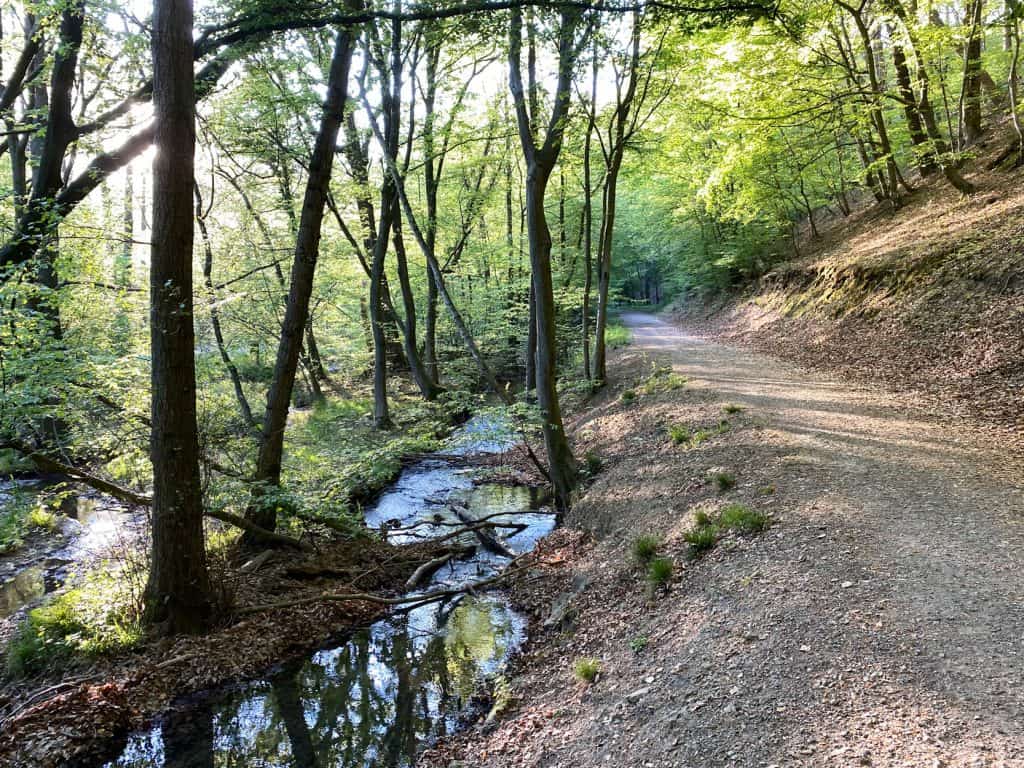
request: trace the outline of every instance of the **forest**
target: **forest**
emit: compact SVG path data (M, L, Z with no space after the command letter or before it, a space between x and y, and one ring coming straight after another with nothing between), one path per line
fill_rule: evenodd
M973 388L953 410L1021 435L1019 229L998 246L993 222L1013 226L1024 150L1020 100L1022 4L1016 0L435 0L6 0L0 9L0 733L3 765L409 765L458 735L485 687L489 725L503 709L506 660L594 588L563 585L526 613L522 574L563 561L582 529L597 553L613 530L642 601L670 597L685 569L670 542L689 552L745 550L786 528L757 504L782 503L781 480L743 481L733 504L710 512L689 504L647 532L629 516L654 502L646 472L756 434L741 457L704 455L687 490L655 497L666 510L692 490L726 502L741 478L769 465L752 451L778 428L753 410L785 375L761 382L748 404L738 383L714 373L769 371L767 361L726 362L661 323L681 307L701 329L721 304L754 290L753 306L797 319L820 308L825 328L857 312L828 307L866 284L862 325L824 352L825 331L765 341L759 350L846 376L845 357L869 379L915 353L910 370L937 356L914 333L973 340L1009 330L951 373L899 379L897 389L968 380ZM888 273L865 262L809 300L780 292L817 290L823 271L801 283L786 266L871 238L871 254L910 253ZM916 322L886 326L887 308L946 258L975 258L959 279L921 296ZM671 414L706 376L731 400L684 424ZM609 664L565 650L569 684L599 691ZM179 697L257 679L257 687L214 696L182 716ZM650 459L623 475L612 460L630 433L632 460ZM685 765L679 756L645 764L643 750L601 765ZM466 765L536 764L474 757L472 737L461 744ZM952 245L923 246L932 233L974 227ZM1000 508L1021 511L1015 483ZM873 487L901 487L872 468ZM616 523L593 510L623 506ZM817 381L794 373L792 392ZM649 635L627 642L639 658ZM856 431L832 424L821 437ZM685 511L697 527L677 532Z

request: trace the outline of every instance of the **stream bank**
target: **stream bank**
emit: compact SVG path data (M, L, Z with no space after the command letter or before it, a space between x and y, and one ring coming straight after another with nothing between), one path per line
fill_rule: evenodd
M387 614L381 605L370 602L301 602L303 598L326 591L395 594L421 564L436 557L444 547L429 541L462 525L452 508L456 506L501 525L512 554L526 551L554 526L554 516L542 509L546 501L535 489L482 482L472 465L474 455L501 452L510 442L472 421L458 431L439 459L423 458L406 467L397 481L365 512L368 527L390 531L387 542L373 537L335 545L304 566L293 552L281 553L235 585L235 609L267 602L267 595L297 599L297 605L246 617L203 638L182 638L146 645L137 658L108 661L32 701L41 688L4 691L5 698L30 704L3 723L0 756L14 765L151 766L200 764L224 747L257 763L282 750L301 756L314 743L314 753L339 765L363 765L337 761L367 750L389 760L381 765L409 765L422 744L457 729L484 683L522 642L524 623L497 592L462 596ZM419 590L456 589L489 577L504 568L509 559L480 549L474 556L443 566ZM294 717L296 695L304 712L316 710L327 731L313 726L304 738ZM148 729L139 728L158 712L166 713ZM309 577L319 569L330 578Z

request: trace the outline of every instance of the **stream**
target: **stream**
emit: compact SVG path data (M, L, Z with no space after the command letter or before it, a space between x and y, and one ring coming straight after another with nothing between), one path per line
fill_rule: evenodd
M54 534L48 534L42 547L29 545L27 552L0 560L0 622L15 618L25 609L33 607L72 578L76 569L86 569L99 560L117 558L135 549L144 536L145 517L117 502L91 492L76 497L71 517L59 517L58 543L62 538L65 543L53 545ZM0 507L11 502L15 493L32 493L41 486L39 480L0 481Z
M348 636L344 642L273 670L263 678L183 700L148 731L131 736L121 755L106 768L196 768L214 766L293 766L301 768L375 768L411 766L423 746L460 728L480 713L473 700L525 639L526 619L514 611L502 591L490 591L437 602L394 613ZM368 527L390 529L389 538L396 543L447 533L458 520L448 505L457 504L477 518L496 514L495 522L519 525L503 541L514 554L526 552L555 527L555 516L544 510L547 498L535 488L473 483L474 471L444 459L428 457L406 468L365 514ZM500 423L478 416L456 431L442 452L446 454L500 452L512 442ZM500 572L509 559L480 549L471 557L442 567L419 591L467 584Z

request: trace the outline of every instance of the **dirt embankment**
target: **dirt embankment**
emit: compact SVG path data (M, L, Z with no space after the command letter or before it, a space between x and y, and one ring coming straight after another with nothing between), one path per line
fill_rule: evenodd
M1024 588L1023 468L1013 457L989 452L942 422L895 407L886 392L814 374L768 356L704 341L654 318L634 317L635 344L613 356L610 386L569 420L579 454L593 449L605 463L561 528L539 550L545 568L515 589L516 600L532 615L530 644L500 687L501 710L467 733L434 747L421 761L430 768L654 768L758 766L961 766L974 768L1024 765L1024 714L1021 592ZM712 516L736 502L769 516L772 526L757 535L726 534L711 551L694 558L685 537L702 513ZM630 551L638 536L660 536L659 555L675 562L668 585L652 591ZM588 684L574 670L581 659L595 659L601 672ZM544 624L571 595L566 618L554 626ZM689 428L690 440L676 443L668 431L673 425ZM715 475L733 474L734 487L716 487ZM668 365L687 380L684 386L660 372ZM1009 470L1000 478L990 472L997 464Z
M675 317L686 326L723 342L742 345L854 380L881 383L894 390L919 396L935 413L967 416L1017 441L1024 432L1024 188L1021 170L989 172L976 177L982 189L971 198L959 199L937 179L922 186L896 214L875 206L824 227L821 239L804 242L804 257L778 267L740 296L706 302L695 298L681 303Z

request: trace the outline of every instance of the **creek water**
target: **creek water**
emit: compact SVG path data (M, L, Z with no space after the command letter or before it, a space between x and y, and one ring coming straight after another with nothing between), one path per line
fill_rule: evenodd
M13 616L24 608L31 607L67 582L77 568L87 568L99 560L110 559L134 550L143 535L145 517L116 502L94 495L85 495L75 498L73 518L61 518L60 530L54 534L64 539L64 544L29 557L13 558L0 565L0 621ZM15 495L36 493L42 487L37 480L0 481L0 510L5 504L16 503Z
M496 674L525 637L526 619L515 612L501 591L491 591L428 604L395 613L349 636L345 641L278 668L260 679L181 701L148 731L131 736L121 755L106 768L206 768L212 766L294 766L298 768L398 768L412 765L423 745L458 729L474 712L473 701L485 680ZM554 516L543 510L547 500L537 489L473 483L473 472L443 459L429 457L405 469L393 485L365 512L368 527L384 529L395 543L445 534L458 522L449 505L458 504L475 518L494 515L493 522L516 526L504 542L513 553L527 552L556 525ZM440 569L421 591L471 583L499 572L509 559L478 548L475 555ZM443 453L497 452L510 442L500 422L478 416L457 431Z

